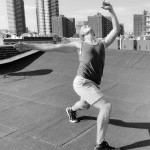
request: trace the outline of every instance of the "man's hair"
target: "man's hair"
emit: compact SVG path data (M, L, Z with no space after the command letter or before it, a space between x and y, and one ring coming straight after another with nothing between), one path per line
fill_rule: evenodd
M80 38L83 42L84 41L84 37L91 29L92 28L88 25L83 25L80 30Z

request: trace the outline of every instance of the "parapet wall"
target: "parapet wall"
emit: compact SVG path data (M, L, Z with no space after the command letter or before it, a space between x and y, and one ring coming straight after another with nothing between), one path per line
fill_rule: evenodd
M120 41L118 40L114 40L114 42L107 48L112 49L120 49L120 43L119 45Z
M150 51L150 40L124 40L120 39L122 40L116 40L107 48L112 49L128 50L132 50L145 51Z
M125 50L135 50L146 51L150 51L150 40L132 40L126 39L128 40L121 39L117 39L107 48L110 49ZM67 39L71 42L73 41L77 41L81 39L78 38L71 38Z
M150 51L150 40L137 40L137 50L140 50L143 51L141 50L146 51Z
M0 46L3 45L4 45L3 38L0 37Z
M132 40L122 40L121 43L122 41L121 48L123 50L134 50L134 41Z

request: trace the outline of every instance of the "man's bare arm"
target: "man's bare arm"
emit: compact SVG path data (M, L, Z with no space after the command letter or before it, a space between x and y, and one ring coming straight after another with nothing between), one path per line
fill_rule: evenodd
M112 6L109 2L106 2L106 5L104 0L104 4L102 8L106 10L109 10L111 18L112 18L112 22L113 28L110 33L106 36L104 40L105 44L105 47L108 47L115 39L119 33L120 31L120 25L118 21L117 17Z
M79 43L73 42L65 44L36 44L20 43L16 44L15 47L18 51L22 51L35 50L43 51L48 52L53 52L51 51L59 52L63 52L68 53L73 51L77 51L79 48Z

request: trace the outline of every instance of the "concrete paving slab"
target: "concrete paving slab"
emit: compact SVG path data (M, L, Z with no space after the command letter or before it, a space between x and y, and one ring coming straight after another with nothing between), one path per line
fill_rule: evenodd
M108 131L106 135L106 140L112 145L119 148L126 149L133 149L137 150L140 149L148 150L150 146L149 146L148 142L149 136L147 130L141 129L137 130L129 126L133 123L126 123L124 122L125 127L117 127L117 121L119 126L119 120L110 119L110 124L108 128ZM74 140L68 144L61 147L64 150L71 150L82 149L84 150L89 149L87 150L93 149L95 141L96 129L96 127L93 127L93 128L80 136L79 138ZM111 124L116 123L115 126ZM128 138L128 139L126 138L127 136ZM123 145L125 146L122 146Z
M0 124L0 139L4 138L5 137L18 131L18 128L12 127L14 128L7 127L3 125Z
M147 53L142 56L144 57L140 59L139 62L134 65L134 68L142 69L146 69L146 70L150 69L149 59L150 55L149 53Z
M13 77L10 76L9 78L10 78L8 82L4 79L3 83L1 83L0 93L1 92L5 93L19 97L22 97L27 99L31 99L33 95L41 91L56 87L67 83L70 82L72 82L73 78L72 76L65 75L61 75L57 73L53 73L48 76L47 75L43 77L40 76L40 79L36 77L32 77L30 78L22 76L21 77L17 75L17 72L15 77L20 79L22 80L13 80ZM9 88L8 86L9 83Z
M46 117L53 119L55 119L56 115L57 117L62 116L59 114L63 114L63 111L55 108L53 108L47 105L40 104L33 102L29 102L19 105L18 106L3 110L0 114L0 124L4 124L2 125L9 127L23 128L23 127L38 121L41 120Z
M96 122L97 110L92 108L86 111L80 111L79 116L80 122L77 124L72 124L68 121L68 117L65 111L65 108L75 103L79 98L74 92L72 86L72 82L76 73L78 62L77 53L71 53L67 54L54 52L52 53L39 53L15 62L4 67L1 66L0 77L0 145L1 149L14 150L75 150L79 149L86 150L90 150L94 147L96 136ZM106 50L106 65L104 71L104 75L102 79L101 88L105 95L105 100L112 102L113 107L109 126L106 138L110 144L125 149L129 149L146 150L150 149L150 99L149 59L150 55L150 52L130 51Z
M132 67L145 56L145 53L138 53L135 51L129 51L128 53L125 51L112 51L114 52L109 51L109 53L106 58L106 65L126 67Z
M38 139L42 139L42 140L57 146L58 147L62 147L60 146L64 145L72 140L76 138L81 134L84 132L85 132L90 128L96 125L96 121L92 121L80 122L80 124L70 124L68 120L69 119L64 119L57 123L52 126L49 126L48 124L35 129L35 130L33 129L30 134Z
M40 141L33 137L29 136L23 136L25 137L21 137L23 138L18 140L10 139L2 139L0 142L0 144L1 150L7 150L5 149L10 150L58 150L58 148L53 145L51 145L42 141Z
M27 102L25 99L21 99L21 98L14 97L5 93L0 93L0 111L2 111L9 108L14 107L16 106Z
M72 84L65 83L67 84L63 84L59 86L45 90L37 93L32 96L32 99L37 102L42 103L48 104L53 106L56 107L67 108L65 107L70 106L74 103L79 100L79 98L75 93L73 90L72 85Z
M139 102L137 101L148 102L149 104L150 94L150 88L142 87L141 89L141 86L132 85L130 84L131 85L127 84L116 84L116 85L112 87L113 88L107 90L107 88L104 92L105 95L108 96L113 97L120 100L128 99L129 98L136 102L136 101Z
M143 87L141 86L149 88L150 86L150 77L149 79L150 70L147 70L137 69L134 68L132 69L127 72L123 74L121 78L118 79L119 83L128 83L133 85L137 85Z

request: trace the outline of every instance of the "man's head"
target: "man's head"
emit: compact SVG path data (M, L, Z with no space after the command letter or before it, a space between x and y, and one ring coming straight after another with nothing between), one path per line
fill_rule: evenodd
M85 40L85 36L88 37L86 36L94 37L95 35L93 29L88 25L83 25L80 30L80 37L83 42Z

